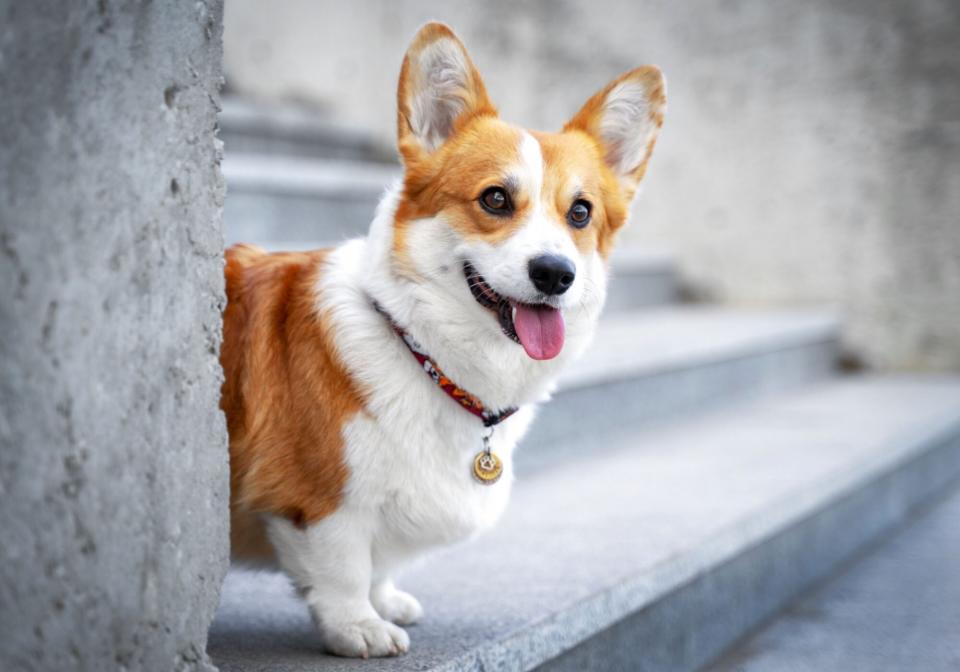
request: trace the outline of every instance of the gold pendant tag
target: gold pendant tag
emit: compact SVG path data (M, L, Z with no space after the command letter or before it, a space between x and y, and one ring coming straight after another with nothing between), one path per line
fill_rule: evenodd
M502 462L496 454L487 450L478 453L475 457L473 464L473 473L476 480L485 485L493 485L500 477L503 470Z

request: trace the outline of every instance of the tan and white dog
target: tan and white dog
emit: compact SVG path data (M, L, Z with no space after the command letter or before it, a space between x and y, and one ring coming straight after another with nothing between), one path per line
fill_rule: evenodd
M590 99L559 134L526 131L501 121L467 52L449 27L432 22L418 32L404 59L398 87L398 143L405 170L402 182L387 193L366 236L325 251L271 254L244 244L227 250L227 295L221 360L225 374L222 403L230 433L233 556L240 561L275 560L303 595L329 651L346 656L388 656L407 651L410 639L402 627L423 615L418 600L393 585L394 571L429 548L464 539L494 524L507 504L512 478L511 453L534 416L533 404L547 397L561 368L583 351L592 336L605 296L610 251L653 150L665 109L665 82L657 67L640 67L619 77ZM476 478L487 423L465 407L472 398L491 414L516 408L488 437L497 478Z

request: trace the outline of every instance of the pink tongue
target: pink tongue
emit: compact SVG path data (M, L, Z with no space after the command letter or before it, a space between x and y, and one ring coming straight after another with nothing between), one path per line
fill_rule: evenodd
M565 327L563 318L559 310L546 306L536 306L514 303L516 310L514 321L515 330L527 354L535 360L548 360L557 356L563 347L565 335Z

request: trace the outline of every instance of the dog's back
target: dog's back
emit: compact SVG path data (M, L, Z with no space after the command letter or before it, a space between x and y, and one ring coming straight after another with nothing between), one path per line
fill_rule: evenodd
M343 460L340 427L361 408L361 401L332 346L332 337L317 307L317 287L328 250L292 253L269 253L253 245L236 245L227 250L225 272L227 301L220 361L225 375L220 406L226 415L230 441L233 556L255 560L270 555L256 513L265 512L283 516L302 527L322 518L338 508L348 472Z

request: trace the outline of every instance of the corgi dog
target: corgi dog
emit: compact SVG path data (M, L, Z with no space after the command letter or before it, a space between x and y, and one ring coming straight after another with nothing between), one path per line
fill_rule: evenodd
M502 122L464 45L446 25L431 22L419 30L403 60L398 89L397 131L404 177L383 196L367 235L333 248L300 253L269 253L250 245L235 245L226 252L222 403L230 435L232 554L238 561L275 563L288 575L307 605L328 652L349 657L394 656L409 650L409 636L401 626L415 622L424 613L417 599L394 585L397 569L430 548L467 538L493 525L507 505L512 479L512 452L533 418L535 404L546 399L562 369L588 345L605 299L610 253L649 162L665 113L665 79L655 66L640 67L621 75L588 100L558 134L530 131Z

